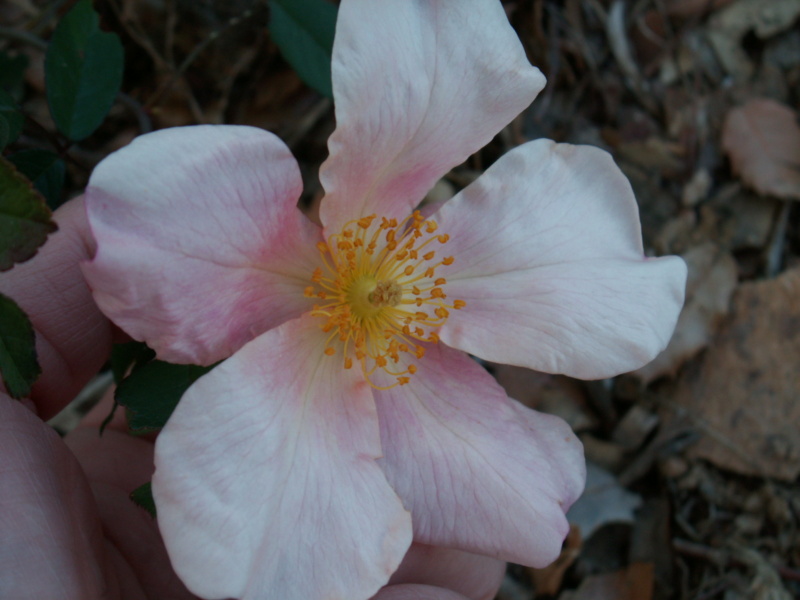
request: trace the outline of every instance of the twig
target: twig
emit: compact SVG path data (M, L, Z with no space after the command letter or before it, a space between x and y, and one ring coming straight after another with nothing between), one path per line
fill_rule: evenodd
M650 97L645 94L645 84L634 58L628 39L625 22L625 0L614 0L610 8L605 23L605 27L611 50L624 75L624 81L640 102L647 110L654 114L659 112L658 106Z
M0 26L0 38L3 38L22 42L35 47L41 50L46 50L47 44L44 40L29 32L4 26Z
M66 144L62 142L58 135L54 134L28 113L18 108L20 114L44 136L57 152L60 157L67 160L80 169L87 172L92 170L82 163L69 153L73 146L72 141Z
M705 545L678 538L673 538L672 545L676 552L684 555L702 559L715 564L721 567L725 567L730 565L741 566L747 566L744 562L730 555L727 551L715 549ZM800 570L781 565L778 565L768 562L783 579L800 582Z
M316 124L324 116L330 111L332 104L328 98L320 98L306 113L304 117L299 120L297 125L291 135L286 138L286 142L289 147L294 149L297 145Z
M786 235L791 209L791 201L783 201L766 253L766 274L768 278L774 278L780 271L785 243Z
M770 480L769 476L759 464L755 461L735 442L719 431L710 423L706 420L694 414L690 410L674 401L662 397L658 402L665 406L679 415L688 418L691 423L724 447L752 469L761 477L766 480Z
M171 77L162 85L144 105L146 111L158 103L163 96L185 73L188 68L202 52L228 30L264 10L266 6L262 5L249 8L239 15L230 19L219 29L212 32L189 53L178 68L173 72Z
M150 133L153 129L152 122L149 116L144 110L140 102L134 98L128 95L123 92L119 92L116 99L133 113L137 120L139 130L141 134Z
M50 23L58 14L64 4L70 0L54 0L40 13L33 19L28 24L30 32L35 35L39 35L48 27Z
M122 13L120 8L115 0L108 1L108 3L118 20L121 26L130 37L136 43L148 54L158 67L166 71L172 70L172 66L158 53L148 37L131 23Z

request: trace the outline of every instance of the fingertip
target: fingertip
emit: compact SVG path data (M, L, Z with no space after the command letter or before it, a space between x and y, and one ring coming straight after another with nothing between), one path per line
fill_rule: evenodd
M36 346L42 374L34 385L30 396L41 418L48 419L64 407L100 368L109 355L112 339L111 323L97 309L80 269L80 263L91 258L95 248L81 196L66 203L55 212L53 216L59 227L31 260L18 265L0 277L0 292L12 298L28 315L36 332Z

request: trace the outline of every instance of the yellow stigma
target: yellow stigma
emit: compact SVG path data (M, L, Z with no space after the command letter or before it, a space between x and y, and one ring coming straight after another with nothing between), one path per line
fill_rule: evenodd
M305 295L323 301L313 307L312 315L322 317L320 328L329 334L325 355L341 357L345 369L351 369L355 361L359 363L368 382L377 389L386 389L408 383L417 370L417 366L406 361L400 366L400 354L405 353L417 359L424 357L425 349L421 342L438 343L438 330L449 316L448 309L460 309L467 305L463 300L446 301L446 279L436 272L441 267L453 264L455 258L448 256L437 258L438 249L450 239L448 234L434 234L439 226L416 211L402 223L372 215L347 223L339 233L317 244L323 264L311 276L311 285L305 288ZM370 380L378 367L396 379L392 385L380 387Z

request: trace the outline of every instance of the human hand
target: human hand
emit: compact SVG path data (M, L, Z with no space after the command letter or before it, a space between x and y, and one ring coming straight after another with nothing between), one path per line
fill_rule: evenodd
M129 500L130 491L152 478L153 466L153 442L128 435L123 420L116 419L100 438L97 429L105 407L88 415L77 429L62 439L43 421L58 413L77 394L108 358L113 338L112 326L96 307L78 265L92 256L94 247L81 198L67 203L54 215L60 229L33 259L0 276L0 291L15 300L29 316L37 333L37 349L43 372L28 401L18 402L5 395L0 381L0 598L49 600L138 599L145 598L174 599L193 598L173 572L155 520ZM487 600L493 597L503 576L503 562L458 551L414 544L388 585L377 594L374 600Z

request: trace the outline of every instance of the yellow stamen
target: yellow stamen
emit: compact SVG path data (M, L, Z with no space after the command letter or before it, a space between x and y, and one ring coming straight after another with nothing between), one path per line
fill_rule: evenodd
M443 244L449 240L449 234L435 234L439 226L416 211L401 224L395 219L369 215L347 223L340 232L317 244L322 265L314 270L310 279L312 284L304 289L304 296L325 301L313 308L311 314L320 318L320 328L329 335L324 352L328 356L333 356L341 348L344 369L350 369L358 362L367 381L377 389L387 389L409 383L418 370L416 364L408 364L408 359L423 359L426 347L414 342L439 343L438 329L447 321L450 309L460 309L467 305L462 299L446 303L446 278L436 274L437 269L453 264L454 258L449 256L434 263L435 251L421 252L422 248L435 240ZM381 387L370 379L378 368L395 378L393 384Z

